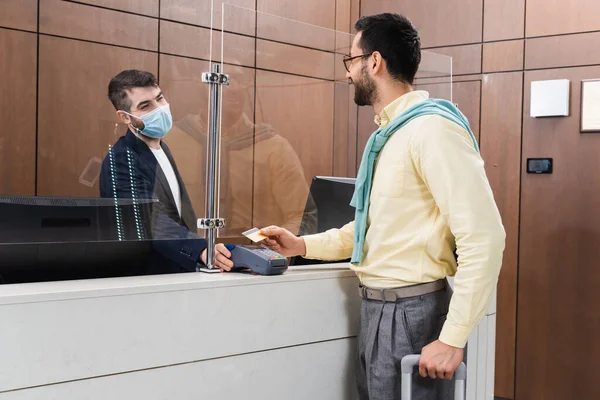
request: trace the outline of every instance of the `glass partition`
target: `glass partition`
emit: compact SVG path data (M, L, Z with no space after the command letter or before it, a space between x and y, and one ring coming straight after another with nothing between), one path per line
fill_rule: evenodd
M312 233L314 229L314 216L318 213L308 192L314 176L354 176L355 170L339 168L350 163L358 165L363 148L357 148L358 109L354 101L353 86L349 84L342 59L349 54L354 35L242 7L224 2L214 15L220 20L213 36L212 63L219 63L222 71L230 77L230 85L223 88L221 129L220 216L227 219L227 227L219 233L223 237L235 236L250 228L272 225L282 226L297 234ZM451 57L424 51L418 78L432 78L436 80L433 96L452 99Z
M206 183L204 155L195 153L195 143L202 142L207 118L206 99L198 101L203 89L200 83L200 73L208 67L209 28L159 21L159 2L145 5L142 10L124 10L131 5L116 3L112 9L61 1L42 1L40 5L40 27L24 25L6 29L0 26L0 105L0 152L3 164L0 174L0 283L71 279L188 271L194 271L200 256L201 244L196 233L196 212L202 213ZM16 25L20 14L28 5L14 6ZM177 124L169 131L168 105ZM158 138L168 132L163 146Z
M453 101L452 71L452 57L429 51L422 51L422 58L420 67L415 77L414 89L428 91L431 97L444 99L449 101Z
M298 234L302 223L311 224L307 219L312 208L308 194L312 178L318 175L332 175L336 154L346 149L334 149L336 139L349 136L349 121L356 118L356 107L352 100L342 61L343 56L349 54L353 35L224 3L220 11L221 27L213 40L213 63L219 63L230 79L230 85L223 88L221 131L220 213L227 221L226 229L220 231L221 237L239 236L241 232L255 226L280 225Z
M219 232L219 241L238 243L246 241L240 234L249 228L277 224L297 233L311 233L317 211L308 192L314 176L355 176L363 144L374 129L371 122L364 124L355 105L353 87L346 79L342 58L350 53L352 34L253 10L255 1L231 0L235 5L216 0L209 2L150 2L139 10L117 1L109 8L81 2L52 1L40 1L40 26L16 23L10 29L0 26L0 152L3 164L0 174L0 282L97 277L194 270L199 256L198 239L207 235L197 228L197 219L206 217L208 135L210 120L209 86L201 78L216 65L231 79L228 86L221 87L218 199L220 217L227 219L227 227ZM444 89L437 97L451 97L450 57L424 54L418 79ZM168 122L167 106L173 122Z

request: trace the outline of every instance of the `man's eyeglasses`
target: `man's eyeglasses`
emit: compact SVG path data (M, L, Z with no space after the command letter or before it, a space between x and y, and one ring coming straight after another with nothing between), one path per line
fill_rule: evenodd
M352 57L344 57L343 60L344 65L347 72L350 72L349 69L354 59L372 56L373 52L369 52L371 53L367 53L359 55Z

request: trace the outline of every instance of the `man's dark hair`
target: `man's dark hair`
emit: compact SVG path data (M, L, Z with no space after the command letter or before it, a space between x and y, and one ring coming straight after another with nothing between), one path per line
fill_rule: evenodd
M151 73L145 71L135 70L132 69L123 71L111 79L108 88L108 96L116 110L130 111L131 103L127 91L133 88L140 87L158 87L158 82L155 76Z
M409 19L401 15L393 13L383 13L359 18L355 25L356 32L363 32L359 44L365 54L378 51L386 61L388 71L394 79L407 83L412 84L421 60L420 38L417 30Z

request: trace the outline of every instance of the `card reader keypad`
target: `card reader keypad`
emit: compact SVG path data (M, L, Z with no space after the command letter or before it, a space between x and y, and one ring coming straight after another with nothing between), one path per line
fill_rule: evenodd
M264 257L268 259L276 259L285 258L285 257L267 248L262 248L255 251L260 254Z

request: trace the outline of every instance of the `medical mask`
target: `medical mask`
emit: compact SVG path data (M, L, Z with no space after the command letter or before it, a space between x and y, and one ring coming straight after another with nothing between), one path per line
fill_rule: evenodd
M137 132L151 138L163 138L172 127L172 116L170 110L170 105L166 104L157 108L141 117L138 117L124 111L128 115L141 120L144 124L144 128L141 130L136 128Z

